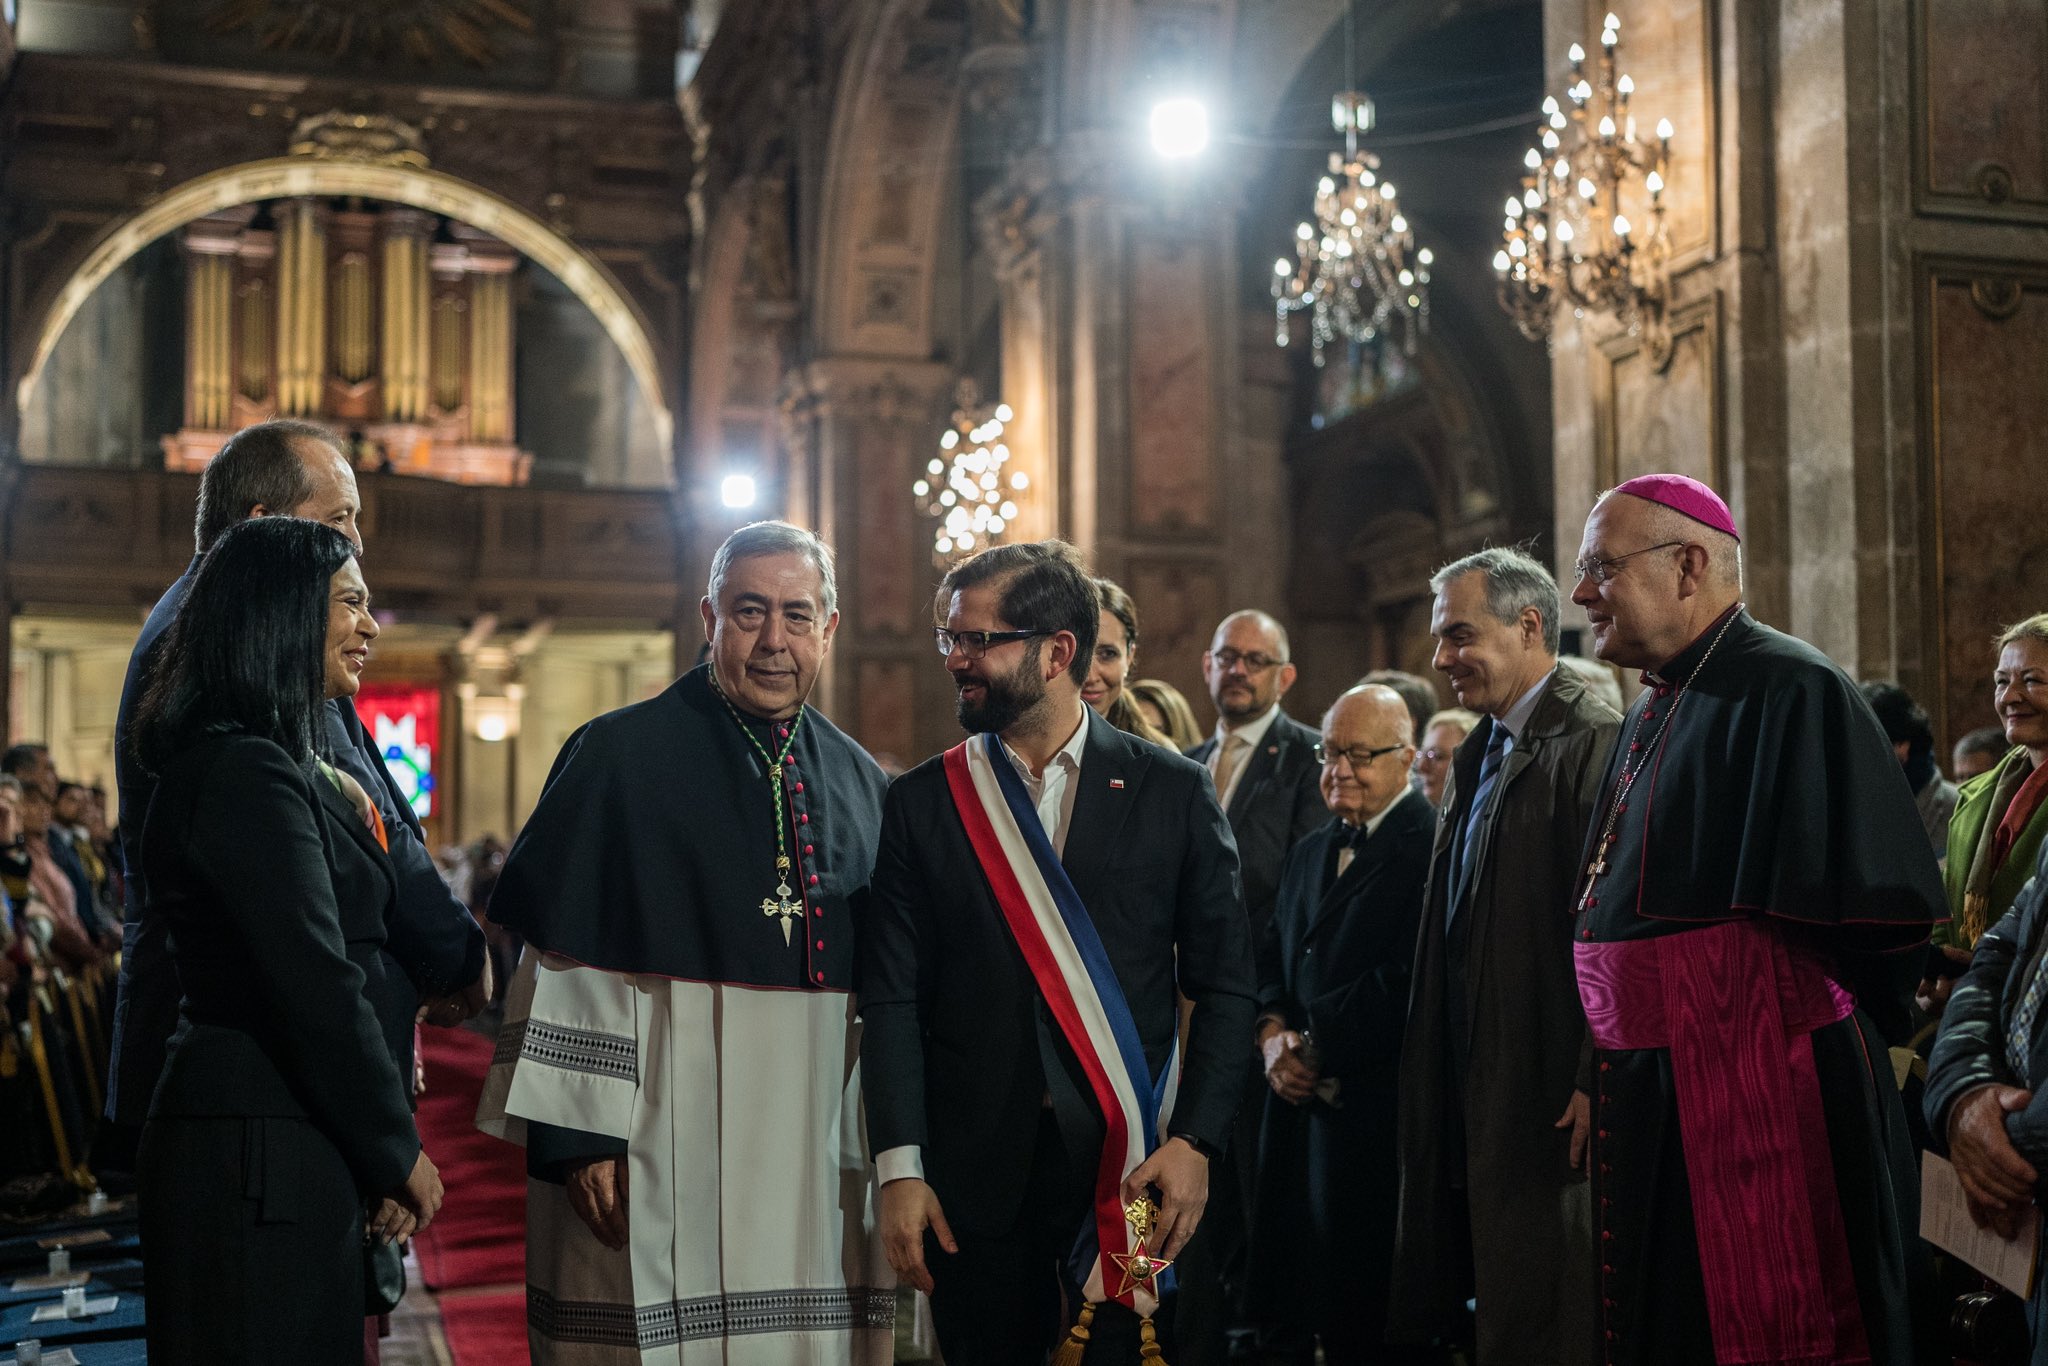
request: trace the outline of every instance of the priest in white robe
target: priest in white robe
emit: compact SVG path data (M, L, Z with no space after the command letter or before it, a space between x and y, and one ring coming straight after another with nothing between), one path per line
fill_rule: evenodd
M858 1027L853 1008L854 931L875 857L885 776L861 748L806 703L837 624L831 551L813 534L770 521L741 528L717 551L703 608L711 658L654 699L598 717L566 742L533 816L510 853L488 914L526 940L478 1124L528 1147L528 1322L535 1366L879 1366L892 1360L894 1280L876 1238L861 1118Z

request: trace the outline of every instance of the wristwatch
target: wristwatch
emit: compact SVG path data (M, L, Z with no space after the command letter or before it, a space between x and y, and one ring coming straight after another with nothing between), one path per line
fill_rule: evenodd
M1219 1147L1189 1133L1181 1132L1168 1135L1180 1139L1188 1144L1204 1157L1212 1162L1221 1157L1223 1151Z

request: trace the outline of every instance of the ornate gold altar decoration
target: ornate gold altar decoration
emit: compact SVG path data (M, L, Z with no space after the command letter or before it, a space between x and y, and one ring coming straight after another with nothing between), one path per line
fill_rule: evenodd
M1277 260L1273 285L1279 346L1289 345L1289 314L1312 309L1311 344L1315 366L1323 366L1326 347L1338 339L1365 343L1397 330L1404 351L1412 356L1428 323L1428 290L1433 254L1427 247L1417 251L1410 226L1398 207L1396 186L1380 178L1380 159L1359 147L1359 136L1374 126L1374 105L1363 93L1349 89L1333 97L1333 126L1346 137L1344 153L1330 153L1328 173L1318 180L1314 201L1315 222L1303 221L1296 228L1295 261Z
M943 568L957 555L999 543L1019 514L1016 500L1026 495L1030 480L1023 472L1006 470L1011 452L1004 440L1005 428L1015 415L1007 404L981 405L975 381L963 377L956 390L956 409L939 442L939 451L912 485L912 492L925 514L935 519L934 562Z
M1540 146L1526 152L1522 194L1506 201L1503 248L1494 256L1500 302L1526 337L1535 340L1549 336L1556 307L1568 304L1578 317L1587 312L1610 313L1633 335L1642 335L1655 358L1669 353L1663 319L1669 284L1664 196L1673 128L1668 119L1658 121L1654 142L1639 139L1631 102L1635 83L1618 69L1619 20L1612 12L1604 18L1595 82L1586 76L1586 51L1575 42L1569 50L1573 79L1564 104L1546 97ZM1630 222L1623 200L1640 205L1644 221Z
M335 110L298 120L288 148L289 154L326 160L339 160L427 169L430 163L421 131L390 115L350 113Z
M488 67L498 59L495 39L508 29L528 34L535 28L532 16L511 0L222 0L204 22L215 33L249 32L263 48L314 53L336 59L401 52L417 64L432 64L450 53L478 67Z

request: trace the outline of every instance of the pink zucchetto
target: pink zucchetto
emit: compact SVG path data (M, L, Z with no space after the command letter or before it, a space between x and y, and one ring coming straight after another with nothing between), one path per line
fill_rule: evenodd
M1727 503L1705 483L1686 476L1673 474L1650 474L1633 478L1617 486L1614 492L1626 494L1668 507L1708 527L1741 541Z

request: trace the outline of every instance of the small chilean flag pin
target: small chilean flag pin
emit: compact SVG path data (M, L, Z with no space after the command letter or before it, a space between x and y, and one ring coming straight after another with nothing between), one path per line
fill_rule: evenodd
M1125 787L1125 783L1123 779L1119 778L1111 778L1109 781L1109 787L1114 790L1120 790Z

